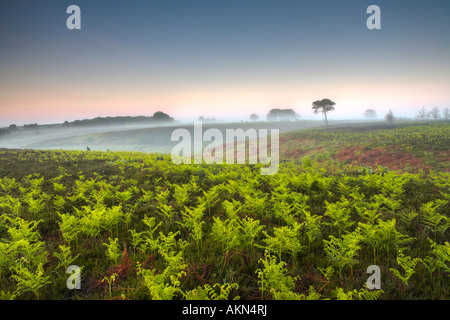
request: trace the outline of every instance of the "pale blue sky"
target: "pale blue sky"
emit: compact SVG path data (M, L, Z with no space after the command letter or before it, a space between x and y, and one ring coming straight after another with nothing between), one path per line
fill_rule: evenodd
M160 109L177 118L205 116L210 117L246 117L254 111L264 117L272 107L292 108L304 118L316 118L311 109L312 101L328 97L338 104L330 118L360 118L366 108L373 108L382 116L390 107L400 115L414 115L422 107L450 107L450 34L450 1L396 0L316 0L312 1L260 0L167 0L153 1L113 0L41 1L5 0L0 5L0 124L37 122L45 123L113 115L150 115ZM67 30L66 25L66 7L75 3L81 7L81 30ZM381 7L382 30L366 29L366 9L372 3Z

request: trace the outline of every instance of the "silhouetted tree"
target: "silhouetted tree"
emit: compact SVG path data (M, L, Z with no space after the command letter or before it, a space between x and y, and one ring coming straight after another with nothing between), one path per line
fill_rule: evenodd
M367 109L364 114L364 117L367 119L376 119L377 117L376 111L371 109Z
M267 120L270 121L274 121L291 120L295 120L299 118L300 116L296 114L294 110L290 109L280 109L276 108L278 109L271 109L268 115L267 116Z
M16 125L15 124L11 124L8 128L9 131L12 132L17 131L18 129Z
M443 112L443 117L445 120L449 120L450 118L450 112L449 108L445 108Z
M440 109L439 111L438 107L434 107L430 113L431 118L434 120L438 120L440 117Z
M158 111L154 113L152 117L152 120L160 122L161 121L168 122L170 121L174 121L174 119L165 113L160 111Z
M101 126L116 125L135 124L140 123L163 122L171 122L175 120L168 115L160 111L155 112L153 116L128 116L106 117L97 117L93 119L76 120L72 122L64 121L63 126L71 127L92 126Z
M39 125L35 123L31 124L25 124L24 127L25 130L39 130Z
M395 117L392 111L393 110L389 110L385 117L385 119L388 123L392 123L395 119Z
M422 107L419 111L416 117L416 119L421 120L426 120L428 116L428 112L426 111L425 107Z
M213 118L205 118L204 116L200 116L198 119L198 121L201 121L206 123L207 122L213 122L217 119Z
M337 104L329 99L321 99L323 100L318 100L312 103L312 109L314 109L314 113L316 114L320 112L324 114L326 124L328 127L327 114L329 112L335 110L334 105Z
M253 121L257 121L259 118L259 116L253 113L253 114L250 115L250 119Z

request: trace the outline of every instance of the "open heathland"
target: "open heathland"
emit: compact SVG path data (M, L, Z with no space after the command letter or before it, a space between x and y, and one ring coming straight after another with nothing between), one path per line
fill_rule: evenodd
M0 148L0 299L248 299L449 299L450 245L448 241L450 188L448 167L449 123L395 126L315 129L302 130L282 135L280 141L282 160L277 175L260 175L261 165L174 165L169 155L113 151L17 150ZM379 267L380 289L366 288L369 266ZM74 273L67 272L72 264L79 267Z

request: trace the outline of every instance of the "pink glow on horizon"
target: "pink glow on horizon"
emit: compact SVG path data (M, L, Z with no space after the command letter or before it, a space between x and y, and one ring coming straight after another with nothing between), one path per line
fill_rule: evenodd
M380 111L379 115L391 108L397 112L414 116L422 106L430 108L436 106L444 108L449 106L450 101L445 83L440 82L424 85L420 83L377 84L366 81L348 81L338 84L334 83L325 83L321 87L316 81L308 84L297 82L274 82L258 85L227 86L209 85L201 86L197 84L189 85L185 87L161 88L150 90L142 87L106 88L77 87L71 90L61 84L54 86L52 90L36 86L32 90L16 88L0 89L0 107L2 121L17 121L46 123L52 121L58 122L106 116L118 116L151 115L157 111L163 111L174 117L230 117L237 116L248 117L252 112L264 117L271 108L292 108L304 118L312 117L311 101L328 97L337 103L334 115L340 117L362 115L365 109L370 108Z

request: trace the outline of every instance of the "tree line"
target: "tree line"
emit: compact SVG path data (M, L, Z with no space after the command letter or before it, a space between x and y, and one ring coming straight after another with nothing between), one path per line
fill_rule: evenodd
M424 107L417 113L416 120L450 120L450 112L449 108L445 108L441 111L438 107L434 107L431 111L427 111ZM282 109L277 108L269 110L271 111L266 115L267 121L284 121L297 120L301 118L293 109ZM330 112L335 110L336 103L328 99L323 99L312 102L312 108L315 114L322 113L326 124L328 127L328 121L327 114ZM364 118L371 120L377 119L376 111L372 109L367 109L364 113ZM390 123L398 119L390 109L384 117L384 120ZM254 113L249 116L252 121L256 121L261 118L256 114Z
M441 111L438 107L434 107L431 111L427 111L423 106L419 111L416 117L417 120L437 120L441 119L448 120L450 119L450 112L449 108L446 108Z
M73 127L95 126L120 125L128 124L149 123L157 123L172 122L176 120L167 114L161 111L157 111L151 116L129 116L107 117L97 117L93 119L76 120L72 122L66 121L62 124L41 125L40 126L36 123L27 124L23 125L23 130L30 131L38 131L42 127L50 127L54 126ZM18 126L16 124L12 124L7 128L0 128L0 136L15 132L19 130Z

